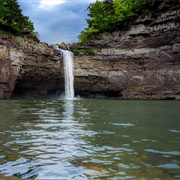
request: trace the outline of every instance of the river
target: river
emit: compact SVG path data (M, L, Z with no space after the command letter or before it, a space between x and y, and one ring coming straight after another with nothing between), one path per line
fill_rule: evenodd
M66 179L84 180L89 179L106 179L110 180L127 179L163 179L180 179L180 101L154 101L98 100L2 100L0 103L0 179L7 177L22 179Z

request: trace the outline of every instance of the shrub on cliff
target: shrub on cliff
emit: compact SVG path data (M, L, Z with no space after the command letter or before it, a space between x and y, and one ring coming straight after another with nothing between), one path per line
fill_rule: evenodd
M11 33L17 35L21 35L26 32L27 33L31 34L32 36L36 36L36 34L34 32L34 26L32 22L30 21L28 16L24 16L17 1L18 0L0 0L0 30Z

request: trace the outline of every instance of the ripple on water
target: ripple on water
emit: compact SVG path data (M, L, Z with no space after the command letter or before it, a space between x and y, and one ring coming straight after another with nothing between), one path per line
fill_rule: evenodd
M7 156L1 155L0 154L0 159L2 159L6 157Z
M162 168L175 169L180 169L180 166L177 164L173 164L167 163L169 164L162 164L157 166L157 167Z
M180 130L168 130L171 132L176 133L180 133Z
M136 169L140 168L140 166L133 164L126 164L120 163L117 165L121 168L126 169Z
M126 127L131 127L136 126L134 124L130 123L111 123L112 125Z
M78 180L97 179L107 179L111 180L120 179L146 179L146 177L150 179L166 179L163 177L171 177L180 178L179 173L180 166L179 161L180 153L176 144L180 132L177 128L179 124L179 121L172 123L172 112L169 116L169 121L164 120L169 115L156 114L156 103L147 110L146 106L142 106L142 111L130 102L123 101L119 102L115 101L94 101L86 101L77 101L73 102L59 101L34 101L34 103L28 102L16 104L13 109L11 105L7 110L12 110L12 119L8 121L8 125L0 132L1 153L0 158L0 173L5 174L10 176L15 175L24 179L30 178L35 179L57 179L61 176L61 179L74 179ZM168 137L168 141L161 141L164 137ZM123 107L123 102L127 102L128 106ZM159 147L160 142L165 143ZM161 112L167 112L163 108ZM161 135L159 132L159 126L161 129ZM136 122L133 117L137 117Z
M145 149L146 153L147 152L158 154L169 155L173 155L180 156L180 151L168 151L170 152L156 150L152 149Z

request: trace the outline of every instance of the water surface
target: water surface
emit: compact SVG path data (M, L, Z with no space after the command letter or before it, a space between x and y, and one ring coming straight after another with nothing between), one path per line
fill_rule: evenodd
M72 101L56 100L52 101L36 100L13 100L9 101L0 101L0 178L8 176L15 177L22 179L74 179L78 180L95 179L107 179L111 180L122 179L153 179L157 180L162 179L180 179L180 101L130 101L108 100L76 100Z

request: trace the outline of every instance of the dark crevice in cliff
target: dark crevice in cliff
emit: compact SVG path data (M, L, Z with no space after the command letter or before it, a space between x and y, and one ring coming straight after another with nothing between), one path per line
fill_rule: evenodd
M14 89L14 90L11 96L11 99L25 99L23 98L28 99L52 99L56 98L56 99L63 93L64 89L63 88L57 89L59 88L55 89L55 88L51 90L47 90L31 88L32 89L16 86Z
M15 99L16 98L20 99L18 98L24 99L22 98L29 99L41 99L54 98L58 98L60 95L64 90L64 80L62 76L58 77L59 75L56 77L50 74L48 77L43 74L40 76L37 75L32 77L31 79L31 74L28 74L28 76L20 77L16 82L16 84L12 93L12 94L11 98Z
M79 95L84 98L91 98L102 99L106 98L107 99L123 99L122 95L120 91L112 91L114 90L110 91L110 90L108 91L98 91L94 92L84 91L78 91L77 90L76 95Z

